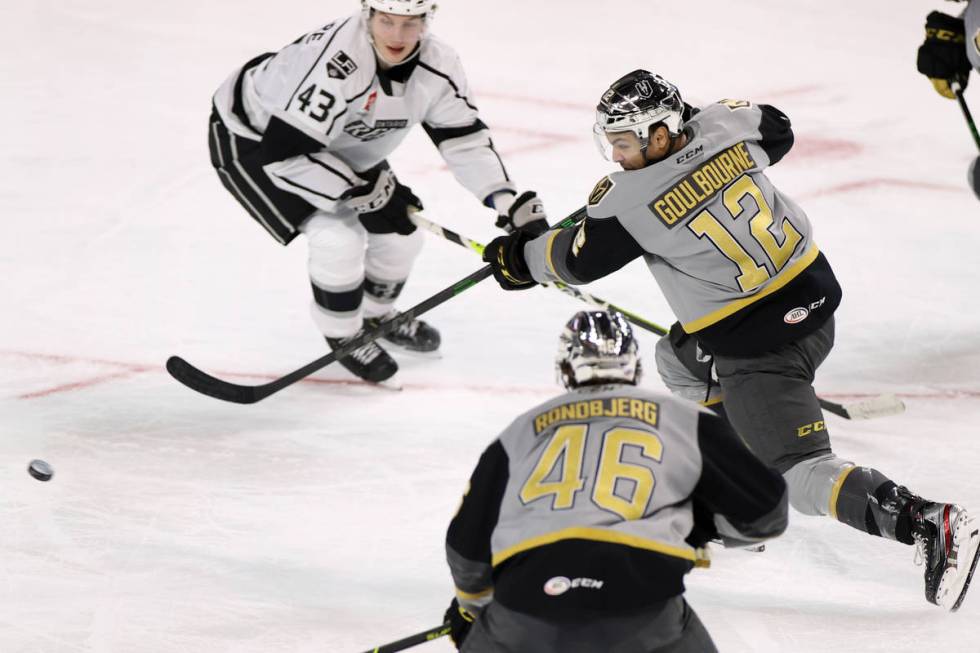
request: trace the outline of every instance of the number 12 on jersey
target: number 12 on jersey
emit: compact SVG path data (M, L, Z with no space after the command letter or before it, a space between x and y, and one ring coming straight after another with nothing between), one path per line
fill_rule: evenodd
M634 428L616 427L603 432L598 464L592 484L591 500L598 507L618 515L624 520L635 520L643 517L651 500L656 483L652 465L662 463L663 443L655 433ZM572 424L558 428L548 443L520 492L520 500L525 504L547 497L551 498L551 510L567 510L573 508L578 493L584 489L588 480L583 474L589 426L584 424ZM624 462L623 456L627 446L636 449L647 464ZM631 484L632 488L628 499L617 492L617 481L626 481L619 489Z
M723 192L722 201L732 220L737 220L744 211L742 200L747 197L751 198L758 208L758 212L748 220L751 237L760 245L777 273L785 266L802 239L801 235L788 218L784 218L779 227L782 243L777 242L776 234L772 230L775 222L772 211L761 190L750 175L743 175ZM739 273L736 279L742 292L754 290L770 279L771 275L765 266L758 264L739 242L735 234L730 231L711 213L706 208L686 225L699 238L707 238L720 252L737 266Z

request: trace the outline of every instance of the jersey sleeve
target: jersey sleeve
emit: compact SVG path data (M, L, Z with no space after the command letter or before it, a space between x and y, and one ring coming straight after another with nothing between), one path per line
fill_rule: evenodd
M459 183L489 207L488 198L498 191L517 191L493 143L489 129L481 120L478 109L472 99L462 65L456 55L447 51L440 56L419 63L419 70L415 73L431 76L439 89L438 95L423 118L423 127Z
M528 268L535 280L542 284L557 281L575 285L588 283L612 273L644 254L644 250L615 215L602 218L587 217L574 229L554 229L526 243L524 253Z
M497 524L501 505L509 477L509 464L505 449L498 439L486 449L471 477L468 491L464 496L459 510L451 522L447 534L446 547L447 559L460 603L469 610L477 611L488 604L493 598L491 536Z
M758 106L761 113L761 119L759 129L761 137L758 142L760 146L766 153L770 160L769 165L774 165L788 153L792 147L795 139L789 118L780 110L772 106L763 104Z
M784 531L788 523L788 498L785 481L776 470L768 467L753 455L721 418L706 412L699 415L698 430L698 441L703 460L702 473L692 495L693 502L714 515L714 527L726 546L746 546L777 536Z

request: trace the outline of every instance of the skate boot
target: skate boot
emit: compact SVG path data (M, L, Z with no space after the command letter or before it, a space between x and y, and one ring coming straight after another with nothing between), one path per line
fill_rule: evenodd
M917 497L909 506L911 518L911 532L916 548L916 564L924 564L925 594L928 601L951 611L956 611L962 604L980 556L980 523L964 509L954 504L929 502Z
M383 337L385 341L409 351L425 353L436 351L440 345L441 339L439 332L433 327L418 319L411 319L400 325L395 329ZM365 328L374 330L383 322L389 321L402 314L398 311L393 309L380 318L364 318Z
M339 358L338 362L357 377L372 383L380 383L392 377L398 371L398 365L390 355L373 340L352 351L345 356ZM325 337L332 350L336 350L365 333L365 329L363 328L352 336L345 338L337 338Z

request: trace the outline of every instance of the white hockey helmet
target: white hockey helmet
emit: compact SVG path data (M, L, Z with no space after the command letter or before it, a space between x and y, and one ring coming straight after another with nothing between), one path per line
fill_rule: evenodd
M614 383L638 384L642 375L642 369L638 354L638 346L628 322L620 313L613 311L582 311L574 315L566 325L560 337L556 361L556 366L559 379L566 388L571 389L586 385Z
M366 14L373 10L385 13L404 16L425 16L428 21L437 8L435 0L362 0L362 7Z
M672 137L679 136L683 123L684 103L677 87L660 76L639 68L614 82L601 98L597 107L596 122L593 130L597 146L604 157L611 160L611 155L606 133L633 131L643 147L647 147L651 127L658 124L665 125Z

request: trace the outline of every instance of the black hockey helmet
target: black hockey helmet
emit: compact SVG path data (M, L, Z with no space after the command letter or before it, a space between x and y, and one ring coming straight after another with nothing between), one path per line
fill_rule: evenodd
M612 84L602 96L598 105L594 134L601 153L608 159L605 133L633 131L645 148L648 141L651 126L664 124L673 138L680 134L683 121L684 103L676 86L658 75L642 69L638 69L624 76Z
M608 383L622 383L635 384L639 382L642 370L638 354L638 346L630 325L620 313L612 311L582 311L574 315L566 325L561 335L556 360L556 366L559 379L565 387L570 389L585 385Z

